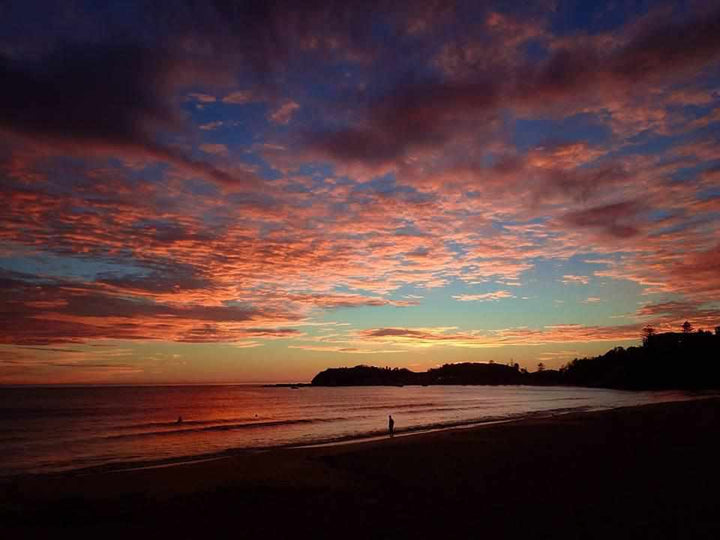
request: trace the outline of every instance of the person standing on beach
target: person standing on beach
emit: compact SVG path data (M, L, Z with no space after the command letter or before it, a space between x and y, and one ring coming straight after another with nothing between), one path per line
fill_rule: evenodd
M392 437L393 437L394 433L394 421L391 415L389 415L388 420L388 428L389 436Z

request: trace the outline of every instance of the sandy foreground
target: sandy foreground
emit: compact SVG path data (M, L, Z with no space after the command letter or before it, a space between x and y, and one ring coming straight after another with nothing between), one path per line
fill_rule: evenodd
M329 447L278 450L161 468L24 478L0 485L0 538L88 537L181 538L626 538L720 538L720 399L712 398L521 421Z

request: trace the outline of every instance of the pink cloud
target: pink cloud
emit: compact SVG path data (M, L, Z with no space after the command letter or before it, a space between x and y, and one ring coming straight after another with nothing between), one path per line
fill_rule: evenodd
M276 4L258 14L240 12L216 19L213 6L199 6L197 28L211 28L220 37L207 43L213 53L185 56L171 43L168 50L97 51L64 57L68 50L37 57L38 64L62 81L60 93L33 69L2 59L10 77L1 91L8 108L0 123L3 134L2 254L51 254L81 263L100 261L131 270L105 273L85 283L40 275L13 279L15 290L2 292L24 325L3 335L6 342L46 343L110 338L258 342L301 335L284 329L317 311L358 307L413 307L414 296L392 301L388 295L402 287L437 288L454 281L518 286L538 260L563 260L592 254L605 262L596 277L633 280L647 292L683 296L700 312L720 291L716 218L718 199L707 196L717 185L718 141L698 132L660 154L633 154L631 137L643 130L666 134L713 124L716 111L691 121L674 109L711 106L716 98L697 78L718 59L717 7L692 20L648 19L605 34L552 36L545 18L484 11L474 24L480 30L433 48L426 58L439 73L436 78L406 79L383 93L337 85L341 103L327 110L305 96L275 89L269 76L257 87L235 90L226 59L254 65L261 74L280 73L294 55L347 60L370 69L376 56L393 68L400 64L392 51L355 39L348 26L362 34L372 10L335 28L326 21L342 21L345 8L314 6L297 26L281 24L290 16ZM183 149L191 147L219 157L228 154L225 144L185 140L187 124L177 105L194 84L193 99L226 110L261 99L270 106L269 121L288 124L286 139L255 141L246 151L265 160L279 178L260 181L256 166L198 161ZM469 346L572 340L627 339L634 327L564 327L489 333L425 329L382 329L386 335L359 335L358 340L391 339L420 344L447 343ZM513 119L558 121L578 112L612 129L612 140L596 143L585 141L544 141L520 152L510 132ZM437 26L449 16L446 9L404 5L390 23L415 40L444 33ZM297 98L310 115L322 113L331 129L316 131L289 121L298 110ZM226 22L240 16L263 21L241 37L226 33ZM529 63L523 49L530 39L548 49L548 59ZM324 178L297 169L330 159L337 168ZM506 290L495 293L456 295L458 301L485 301L513 296ZM195 135L236 124L213 121L199 125ZM587 286L590 277L565 274L562 283ZM199 178L214 182L206 194L187 182ZM679 172L701 170L693 181L675 181ZM68 65L83 75L78 82L63 76ZM361 348L356 344L327 346L339 353ZM161 144L167 134L182 138L182 144ZM671 314L638 314L670 323ZM159 163L172 165L159 173L149 166ZM375 176L393 173L386 186ZM265 41L265 32L282 34ZM667 34L683 38L669 44Z
M199 148L205 153L210 154L223 156L227 156L228 152L228 148L227 145L223 144L216 143L212 144L204 143L206 144L201 144Z
M240 105L252 102L258 99L251 90L246 90L244 91L235 91L229 94L222 98L222 102L226 104Z
M269 115L269 120L275 123L280 124L288 124L297 110L301 107L299 104L293 101L288 101L280 106L274 111Z
M505 290L480 294L468 294L454 295L453 298L459 301L465 302L472 301L477 301L481 302L488 301L495 301L506 298L516 298L513 294Z
M567 275L563 275L561 281L566 284L573 284L588 285L590 278L589 276Z

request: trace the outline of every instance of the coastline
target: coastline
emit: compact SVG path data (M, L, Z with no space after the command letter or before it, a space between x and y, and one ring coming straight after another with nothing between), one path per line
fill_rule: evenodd
M132 470L20 477L0 489L0 521L9 533L48 535L61 525L78 533L124 531L141 526L143 531L199 531L240 518L245 537L282 537L290 533L337 536L340 525L363 515L356 529L343 536L359 537L374 530L402 525L392 536L407 537L449 529L461 534L479 526L498 532L520 527L517 534L552 530L555 537L637 537L642 529L648 537L716 537L720 530L719 503L705 498L702 491L720 481L716 458L720 453L720 397L516 420L497 424L459 427L395 437L320 446L284 448ZM517 519L515 513L534 516L534 525ZM214 515L215 524L209 523L199 509ZM186 518L178 523L178 511ZM316 530L318 518L325 524ZM674 530L676 536L662 536Z
M369 431L330 435L318 438L284 442L262 446L235 446L206 452L179 454L157 457L149 456L126 460L109 458L103 462L87 465L62 466L49 463L39 469L17 470L0 468L0 494L4 485L30 478L48 478L123 472L127 470L135 470L175 466L228 458L252 454L299 448L311 448L358 444L374 441L381 441L387 438L386 429L375 429ZM395 439L442 431L478 428L489 425L545 418L554 418L562 415L607 410L635 405L620 405L616 404L598 405L587 405L544 410L526 411L464 419L445 420L413 425L403 425L395 430ZM700 399L711 397L720 397L718 393L704 391L696 393L683 393L662 397L660 401L648 403L664 403ZM224 425L208 429L225 430Z

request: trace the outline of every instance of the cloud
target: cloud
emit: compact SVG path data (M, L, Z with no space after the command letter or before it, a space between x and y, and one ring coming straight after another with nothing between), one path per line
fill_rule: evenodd
M273 122L279 124L288 124L297 110L301 107L299 104L293 101L288 101L282 105L274 111L269 115L269 119Z
M620 341L640 339L641 324L605 327L570 324L562 325L549 325L540 329L520 328L512 328L493 331L479 331L473 330L462 332L444 328L376 328L357 331L355 336L361 341L379 341L412 347L447 346L473 348L498 347L514 345L542 345L555 343Z
M228 154L228 149L227 145L218 143L214 143L212 144L208 143L200 144L200 149L204 152L208 154L218 155L225 156Z
M720 300L720 281L718 277L720 269L720 250L709 230L703 227L696 231L677 230L675 234L659 235L646 240L641 253L614 263L604 270L596 271L597 276L619 279L629 279L641 284L650 292L682 294L696 304Z
M224 305L195 305L162 303L146 299L106 294L95 285L33 277L20 273L3 272L0 276L3 287L3 307L0 311L0 344L41 345L55 343L81 343L91 339L138 339L188 341L235 341L249 337L279 338L303 335L297 329L272 327L258 328L256 324L298 320L297 315L244 306Z
M571 275L563 275L561 281L565 284L578 284L585 285L589 284L590 277L588 276Z
M393 354L406 352L402 350L390 349L378 349L350 347L329 346L317 345L289 345L288 348L316 352L338 353L347 354Z
M236 91L229 94L222 98L222 102L226 104L240 105L252 102L258 100L258 99L251 90L246 90L244 91Z
M562 224L583 228L590 228L614 238L621 239L632 237L640 233L637 223L640 215L644 210L642 205L636 201L626 201L622 202L603 205L567 213L560 218Z
M348 308L366 306L386 306L405 307L417 305L417 301L413 299L409 300L390 300L385 298L373 297L357 294L344 294L332 293L305 295L294 293L290 293L283 296L289 300L309 304L328 309Z
M499 57L497 62L479 66L467 78L455 79L451 77L403 81L387 93L371 101L363 112L364 122L352 122L351 126L308 135L309 145L330 158L342 162L363 162L373 165L404 159L411 152L430 147L441 147L468 129L467 124L476 127L478 122L489 123L502 108L510 107L542 109L557 106L573 106L578 101L594 102L604 93L623 93L641 85L683 76L720 57L720 9L714 9L691 18L658 20L638 28L629 25L612 38L590 42L551 43L548 59L514 65L503 62L505 58ZM668 44L667 35L677 36L678 41Z
M200 130L207 131L211 131L223 126L225 122L221 121L212 121L214 122L209 122L202 124L198 126Z
M213 103L217 101L217 99L215 96L196 92L188 94L188 99L196 101L200 103Z
M514 298L515 296L508 291L503 290L499 291L481 294L468 294L454 295L453 298L459 301L465 302L472 301L478 301L482 302L487 301L496 301L505 298Z
M161 133L182 131L184 123L172 100L173 94L201 69L194 61L179 57L175 50L149 48L131 44L83 46L78 44L64 44L38 62L31 63L0 55L0 74L4 82L0 90L0 130L31 139L35 142L57 145L65 149L85 153L89 150L109 154L124 154L168 162L184 170L223 184L251 184L258 181L250 175L235 176L192 158L175 148L158 142Z
M717 102L713 76L717 52L717 7L665 20L652 14L607 31L552 33L556 16L531 7L494 10L476 4L312 2L299 7L282 1L252 7L249 3L187 2L167 23L139 22L124 44L79 34L74 42L46 37L40 47L31 35L1 43L0 164L0 257L9 268L28 267L26 275L3 274L2 340L7 343L74 343L107 338L199 342L228 341L250 347L274 338L300 338L288 329L326 310L410 308L421 298L404 292L443 287L451 283L496 288L519 284L535 288L535 265L562 262L563 284L589 284L574 261L603 264L593 277L635 281L645 293L686 300L708 326L713 316L707 303L720 299L717 232L717 141L712 131ZM635 328L569 326L491 331L428 328L380 328L349 343L324 343L335 352L408 350L400 346L468 346L629 339ZM455 295L457 301L486 301L512 297L508 291ZM669 325L684 312L650 313L650 306L636 316ZM391 38L376 40L378 19ZM432 309L435 295L429 295L421 309Z
M677 332L681 330L681 324L688 319L696 328L712 329L720 325L720 309L716 307L708 307L693 301L669 301L648 304L641 307L636 311L635 316L645 321L645 323L655 327L658 331L672 331Z

